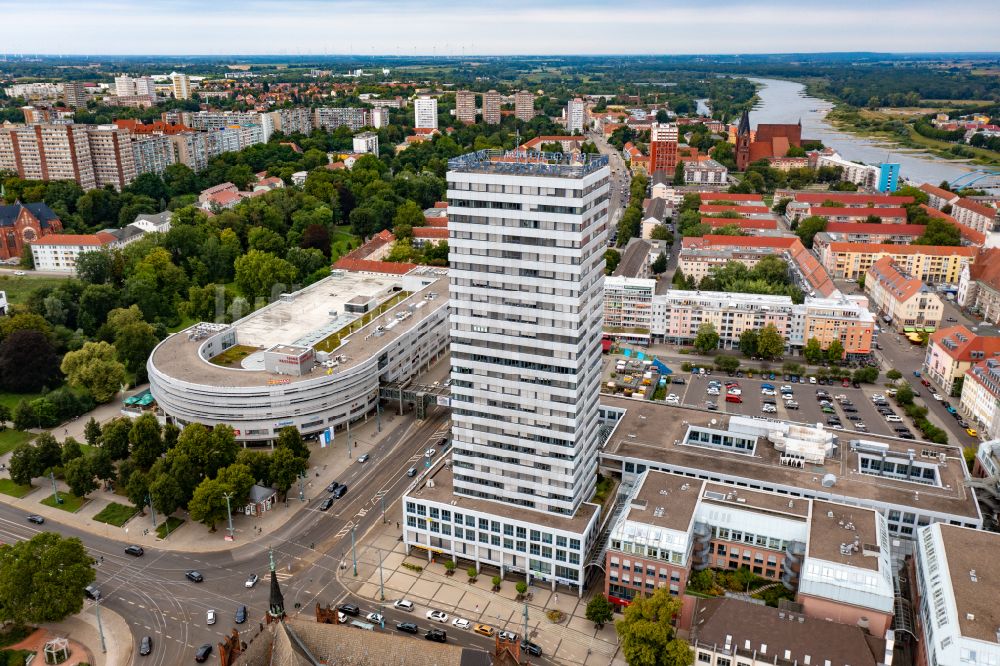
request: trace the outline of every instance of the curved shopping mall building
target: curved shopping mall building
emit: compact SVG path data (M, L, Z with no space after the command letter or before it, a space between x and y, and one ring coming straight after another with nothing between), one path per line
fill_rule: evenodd
M331 427L339 429L375 409L380 384L407 381L445 353L448 342L448 285L446 269L421 267L404 275L335 271L328 278L281 298L231 325L200 323L167 338L155 348L147 363L151 391L161 417L180 426L195 422L211 426L224 423L233 426L238 440L247 443L272 441L285 426L295 426L306 436L315 435Z

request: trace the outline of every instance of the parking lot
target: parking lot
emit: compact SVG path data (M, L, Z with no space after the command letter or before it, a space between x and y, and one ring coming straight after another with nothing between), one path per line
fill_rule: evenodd
M839 381L831 385L785 382L784 375L775 373L775 380L762 379L756 373L754 378L730 377L715 370L711 376L692 375L688 373L677 373L672 379L683 379L685 384L670 384L668 392L677 395L681 405L705 409L707 400L716 402L719 413L761 416L802 423L827 425L829 416L839 417L845 431L861 435L866 432L886 436L899 436L892 428L905 425L919 440L920 433L901 409L887 396L890 408L902 418L902 423L888 423L872 402L871 395L878 393L885 395L884 387L876 385L864 385L860 388L843 387ZM726 402L726 381L738 381L743 403ZM779 388L790 384L795 401L799 404L798 410L787 409ZM817 390L822 390L831 396L833 414L823 413L816 395ZM711 379L722 383L719 396L711 396L706 393ZM764 399L775 401L776 413L766 413L761 410ZM857 412L846 412L836 396L845 396ZM777 395L768 397L760 392L762 384L772 384ZM854 422L848 416L858 416L868 429L860 431L853 427ZM927 390L921 386L917 386L922 396L929 398Z

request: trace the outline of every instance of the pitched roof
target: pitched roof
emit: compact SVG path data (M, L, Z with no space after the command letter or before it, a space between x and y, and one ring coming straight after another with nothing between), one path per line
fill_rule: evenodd
M409 263L378 261L363 259L355 259L343 257L334 264L332 268L361 272L368 272L403 275L418 267L418 265Z
M768 663L775 659L775 663L826 664L833 666L874 666L882 661L885 645L884 641L867 636L865 631L857 626L823 620L766 606L729 598L699 599L692 626L692 642L721 647L730 644L733 652L742 657L754 656Z
M758 219L736 218L702 217L701 223L717 228L726 226L735 225L742 229L777 229L777 221L774 219Z
M14 204L8 205L0 205L0 227L12 226L23 209L27 209L38 221L42 228L47 228L50 222L55 221L59 219L55 212L46 204L40 202L23 204L18 200Z
M741 202L741 203L752 202L759 202L759 205L764 205L763 200L763 195L759 194L742 194L718 192L698 192L702 202L720 201Z
M908 224L889 224L842 222L828 222L825 229L827 233L863 234L876 235L890 235L894 236L907 235L915 238L921 236L926 230L924 225Z
M997 215L997 210L988 206L966 198L961 198L953 204L953 208L963 208L986 217L992 219Z
M877 281L892 298L897 301L905 301L921 291L928 289L920 279L912 277L900 270L891 257L886 256L875 262L868 270L866 280L866 286L868 280Z
M1000 248L982 248L979 252L974 263L969 266L970 275L970 279L986 285L995 290L1000 291Z
M663 222L666 216L666 200L658 197L648 201L648 203L644 202L644 207L643 220L652 217L656 218L658 221Z
M919 206L932 217L943 219L950 223L959 229L962 239L974 245L981 246L985 244L986 240L986 235L958 221L952 216L925 204Z
M898 254L957 255L968 257L975 257L978 248L972 247L934 246L917 246L893 244L877 244L850 242L830 242L829 247L831 252L852 252Z
M743 214L771 214L770 209L763 205L757 206L725 205L703 204L699 207L699 212L705 214L732 212Z
M732 236L708 234L701 237L691 237L682 239L682 248L689 249L719 247L748 248L764 248L789 249L796 243L802 244L797 236L778 237L770 236Z
M36 246L61 245L72 246L93 246L98 247L118 240L112 235L105 232L99 232L96 234L55 234L49 235L37 240L31 241L31 245Z
M412 232L414 238L429 239L448 239L448 229L445 227L428 227L413 227Z
M886 207L882 208L874 207L833 207L815 206L810 208L810 214L823 217L843 217L858 218L871 216L875 216L883 219L888 218L893 218L906 219L906 211L904 208L892 207Z
M958 325L939 330L931 335L930 340L955 361L968 362L988 359L1000 355L1000 337L977 335L963 325ZM974 351L983 353L974 360L972 355Z
M953 200L955 198L959 196L951 192L930 184L924 183L918 188L929 195L935 196L943 199L947 201Z
M828 192L816 193L796 192L793 199L797 202L815 204L822 204L827 201L842 203L848 206L855 205L862 207L870 207L878 205L901 206L914 203L914 198L909 196L902 196L859 193L840 193Z
M637 277L648 260L651 247L651 242L638 238L634 238L630 240L622 254L621 259L613 274L614 277Z

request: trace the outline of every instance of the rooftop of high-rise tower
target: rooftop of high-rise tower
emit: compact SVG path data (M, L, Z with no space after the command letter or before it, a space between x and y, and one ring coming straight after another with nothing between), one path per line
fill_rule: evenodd
M506 151L498 149L485 149L449 159L448 165L449 171L473 173L494 173L508 175L550 176L564 178L581 178L609 165L608 156L584 153L556 153L533 151Z

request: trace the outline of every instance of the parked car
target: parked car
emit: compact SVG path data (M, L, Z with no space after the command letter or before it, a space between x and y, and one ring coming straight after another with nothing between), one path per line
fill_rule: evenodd
M437 610L429 610L426 614L426 619L436 621L442 623L446 623L449 616L445 613L441 611Z
M738 387L732 387L726 390L728 395L739 396L742 394L742 390Z
M676 377L671 380L672 385L673 384L682 385L686 385L686 380L682 377Z
M370 454L364 454L356 459L358 463L363 463L367 462L370 458Z
M775 405L769 404L763 404L761 408L762 413L776 413L777 410Z
M521 643L521 649L525 651L532 656L541 657L543 654L542 648L538 645L532 642L526 640Z
M366 615L366 620L371 623L376 624L382 624L383 620L383 616L379 613L375 612L371 612Z
M206 613L206 625L213 625L216 623L217 619L216 611L213 609L208 609Z
M411 611L414 609L414 605L410 600L402 599L397 601L393 604L394 608L406 611Z
M853 381L852 384L853 388L858 389L862 388L861 387L860 383L856 381Z
M665 401L667 404L678 405L680 404L680 398L678 395L671 393L666 397Z
M785 408L792 410L799 410L799 403L793 400L785 401Z
M195 655L195 661L199 663L205 662L212 653L213 649L212 644L205 644L197 648Z
M414 467L412 467L407 470L406 476L409 477L414 477L417 473L417 469Z
M488 637L493 637L495 632L494 628L488 625L482 624L476 624L473 629L474 633L476 633Z
M946 411L950 414L955 415L957 414L957 410L952 406L950 406L950 405L946 407Z
M356 617L360 615L360 609L357 605L346 603L338 606L338 610L344 614Z
M740 404L743 402L741 397L738 395L733 395L731 394L726 396L725 401L731 403L735 403Z
M932 398L936 401L943 401L943 396L937 393L932 393Z
M718 410L718 405L714 402L706 402L706 409L711 410Z
M441 643L445 643L447 641L446 632L440 629L435 628L429 630L425 635L425 639Z
M240 605L237 609L235 613L235 623L241 624L246 622L248 613L246 605Z
M966 430L967 434L973 437L977 437L978 436L978 432L975 428L969 427Z
M471 623L467 620L463 618L457 618L457 617L453 619L452 624L454 627L462 629L468 629L471 627Z
M885 416L885 421L892 423L902 423L902 418L895 414L890 414Z

